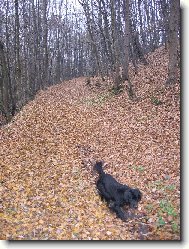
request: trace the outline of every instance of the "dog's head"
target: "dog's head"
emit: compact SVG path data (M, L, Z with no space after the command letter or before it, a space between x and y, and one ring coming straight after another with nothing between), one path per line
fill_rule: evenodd
M139 189L129 189L125 191L124 194L124 198L125 204L129 205L129 207L134 209L138 208L138 203L141 199L142 198L142 194Z

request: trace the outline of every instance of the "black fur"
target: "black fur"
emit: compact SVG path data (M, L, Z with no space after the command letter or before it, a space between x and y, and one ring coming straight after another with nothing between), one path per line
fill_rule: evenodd
M142 195L139 189L135 189L131 188L126 185L121 184L114 179L111 175L105 173L102 168L102 162L100 161L95 164L94 168L99 174L99 179L98 179L96 184L101 198L106 200L108 204L110 209L116 212L117 216L123 220L127 219L126 218L125 214L121 208L125 205L127 205L131 208L135 208L135 210L138 206L138 203L141 199Z

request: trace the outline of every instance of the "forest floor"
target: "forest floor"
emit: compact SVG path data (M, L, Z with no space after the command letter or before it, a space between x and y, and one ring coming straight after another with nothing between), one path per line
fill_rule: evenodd
M149 66L139 65L137 76L130 69L132 83L137 97L137 101L130 101L125 88L117 96L110 90L112 81L101 82L99 78L92 78L90 84L86 86L86 78L79 78L64 82L39 92L33 101L31 101L15 116L11 122L0 129L1 146L0 151L0 162L2 169L0 184L1 197L0 208L0 239L15 240L180 240L180 90L179 83L172 87L166 88L164 84L167 74L168 57L162 47L148 55ZM106 164L104 170L114 176L117 180L130 186L139 188L143 194L138 210L135 210L136 218L131 218L124 222L117 218L100 198L95 186L96 175L92 168L92 161L103 159Z

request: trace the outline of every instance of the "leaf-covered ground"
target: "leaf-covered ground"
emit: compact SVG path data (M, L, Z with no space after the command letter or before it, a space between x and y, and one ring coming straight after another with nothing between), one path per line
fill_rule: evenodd
M108 79L103 83L97 78L92 79L90 85L86 85L86 78L80 78L71 80L39 92L33 101L29 102L14 118L12 122L0 129L1 146L0 151L1 176L0 183L0 239L15 240L47 240L155 240L180 240L180 95L179 83L170 88L165 88L164 83L166 79L168 58L164 50L160 48L148 56L149 66L139 66L137 76L131 69L132 81L137 97L137 101L130 101L125 89L119 95L115 95L110 91L111 83ZM95 187L95 180L97 176L92 169L92 162L101 158L106 162L105 171L113 175L116 179L133 187L138 187L143 192L143 197L135 216L124 222L116 218L115 214L110 212L105 203L101 201Z

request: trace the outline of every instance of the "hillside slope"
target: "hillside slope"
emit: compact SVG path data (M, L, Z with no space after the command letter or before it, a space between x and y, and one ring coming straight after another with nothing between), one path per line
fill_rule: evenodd
M116 240L151 240L180 239L180 104L180 92L179 83L171 88L165 88L164 83L167 76L167 53L161 48L148 56L149 66L140 65L138 75L134 75L131 67L132 80L138 101L133 102L129 100L125 88L120 95L115 95L109 90L112 83L108 80L102 84L98 78L94 78L88 87L85 78L74 79L51 87L44 91L40 91L34 100L28 103L14 118L11 123L1 128L0 133L1 142L0 155L0 163L3 170L0 181L1 196L0 231L1 239L18 240L29 239L71 240L83 239ZM107 163L105 170L121 182L131 186L140 188L143 194L142 200L136 213L144 217L129 219L125 223L116 218L114 214L110 212L105 203L101 201L95 187L96 176L92 169L91 162L101 158Z

